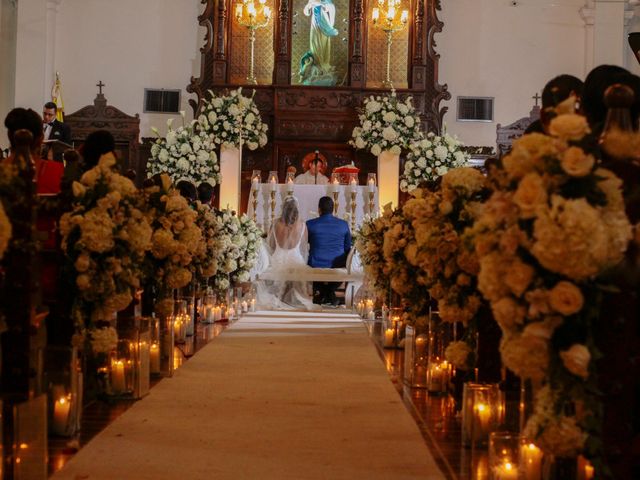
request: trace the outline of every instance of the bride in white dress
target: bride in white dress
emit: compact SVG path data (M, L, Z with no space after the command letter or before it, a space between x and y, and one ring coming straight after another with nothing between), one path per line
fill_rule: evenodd
M280 273L283 277L290 278L292 274L312 269L307 265L308 245L306 225L300 218L297 199L290 196L283 202L281 215L274 223L271 228L266 242L269 258L269 265L264 273L268 272L271 278L277 278ZM313 304L311 296L308 291L310 282L282 280L259 280L257 284L257 302L259 307L263 309L303 309L307 310L318 309L321 307Z

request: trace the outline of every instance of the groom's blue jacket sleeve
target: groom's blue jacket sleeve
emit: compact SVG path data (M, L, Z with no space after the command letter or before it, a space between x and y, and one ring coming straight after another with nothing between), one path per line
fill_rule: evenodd
M324 215L320 217L306 222L310 247L308 264L313 267L320 268L333 268L344 267L347 256L351 248L351 236L347 222L330 215Z

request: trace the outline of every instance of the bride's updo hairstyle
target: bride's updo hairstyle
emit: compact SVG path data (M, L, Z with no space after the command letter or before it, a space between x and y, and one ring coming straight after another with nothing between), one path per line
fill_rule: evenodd
M282 212L282 219L284 223L288 226L292 225L296 223L299 217L299 213L297 201L294 197L287 197L283 203Z

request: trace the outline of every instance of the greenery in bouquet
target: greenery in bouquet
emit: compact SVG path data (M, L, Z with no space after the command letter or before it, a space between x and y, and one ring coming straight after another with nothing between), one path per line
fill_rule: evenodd
M136 188L131 180L115 172L116 158L111 154L102 156L97 166L84 173L80 179L72 184L73 196L73 210L64 214L59 222L62 236L62 249L67 260L65 271L75 290L74 318L80 330L102 320L108 320L115 312L125 309L131 302L136 290L140 288L142 277L142 267L145 255L151 246L151 226L144 214Z
M470 156L462 150L463 144L457 138L445 133L441 136L429 131L425 138L410 145L410 151L404 165L404 172L400 184L401 191L411 192L426 183L433 182L451 169L466 166Z
M403 149L407 149L411 145L422 140L421 120L412 103L412 97L408 97L403 101L397 97L395 89L389 94L378 96L371 96L364 100L363 109L359 116L360 125L355 127L352 133L352 138L349 143L357 149L367 149L376 157L388 149L392 154L399 155Z
M148 278L155 285L159 299L169 298L171 290L188 286L192 279L192 263L202 246L202 233L196 222L199 214L190 207L187 201L172 187L170 178L163 174L161 186L149 187L142 192L146 206L146 214L150 221L152 230L151 247L146 258L146 267Z
M197 201L195 205L195 209L197 213L196 223L202 234L201 241L194 256L192 266L197 280L202 284L207 283L208 279L215 275L218 267L217 256L217 251L218 245L216 237L218 233L218 224L215 212L210 206Z
M205 98L197 121L201 129L211 135L216 144L228 147L239 147L241 143L243 147L253 150L266 145L268 125L262 121L259 110L254 100L255 90L250 98L242 95L242 89L238 88L225 95L215 95L212 91L208 91L210 98Z
M189 125L185 125L184 112L180 112L183 125L174 130L172 127L173 117L167 121L168 130L165 137L161 137L158 130L154 127L152 131L159 137L151 147L151 157L147 163L147 176L151 177L157 174L167 174L175 184L183 179L197 185L206 182L214 186L220 182L220 169L218 159L215 151L216 145L212 135L196 121L192 121Z
M600 407L597 397L593 362L598 356L591 327L597 319L600 297L597 277L622 259L632 234L629 222L625 214L620 179L609 171L598 167L595 154L586 147L587 123L583 117L573 114L561 114L550 122L550 136L533 133L514 142L513 149L492 172L493 191L476 223L467 231L479 259L478 288L489 302L494 317L503 332L500 348L503 364L525 380L530 380L538 392L534 404L534 413L528 421L525 433L547 452L559 456L574 456L583 451L591 457L597 456Z
M261 229L252 218L245 214L240 217L240 231L244 240L240 240L243 246L241 250L241 255L238 260L237 264L237 268L231 275L231 280L233 284L246 282L250 280L250 273L255 265L259 255L260 248L264 234Z

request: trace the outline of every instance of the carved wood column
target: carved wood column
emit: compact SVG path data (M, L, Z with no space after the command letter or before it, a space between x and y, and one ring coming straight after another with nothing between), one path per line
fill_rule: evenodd
M367 27L364 12L364 4L363 0L352 0L352 23L350 31L350 42L351 48L349 62L349 85L352 87L365 87L366 83L366 66L363 53L366 49L366 37Z
M291 21L291 0L278 0L278 20L275 27L274 49L276 54L273 76L273 85L289 85L291 82L291 45L290 41Z
M223 84L227 83L227 76L228 62L227 53L228 38L227 31L228 23L227 19L228 17L227 0L217 0L217 7L215 25L215 52L213 66L213 84Z
M411 54L410 71L408 76L409 80L409 88L422 90L426 88L426 51L427 35L424 27L425 19L425 0L416 0L413 9L413 24L410 28L410 36Z

